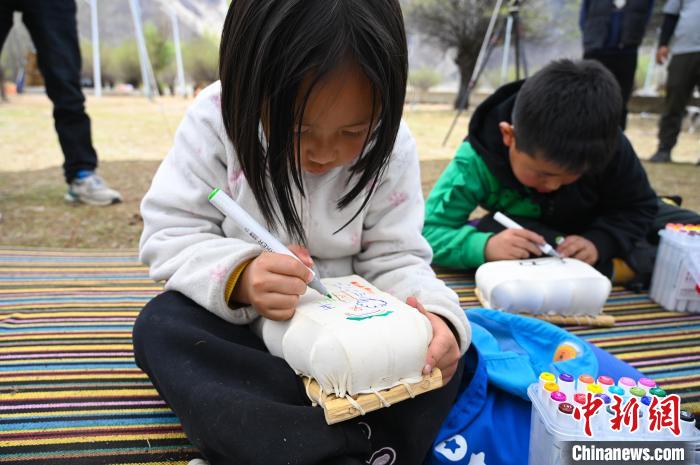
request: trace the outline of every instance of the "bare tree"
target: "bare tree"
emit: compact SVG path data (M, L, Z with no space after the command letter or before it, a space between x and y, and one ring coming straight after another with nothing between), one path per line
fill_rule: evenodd
M407 18L410 25L445 49L455 49L454 61L458 68L460 75L459 91L455 101L455 107L460 102L467 90L472 71L475 65L482 42L488 26L489 16L495 5L495 0L413 0L407 6Z

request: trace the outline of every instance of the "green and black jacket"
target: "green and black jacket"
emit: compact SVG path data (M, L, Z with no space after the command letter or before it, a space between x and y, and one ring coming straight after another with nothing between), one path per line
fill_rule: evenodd
M469 135L458 149L454 158L440 177L426 202L426 215L423 233L433 248L435 264L459 268L477 267L484 262L484 250L491 233L481 232L468 222L470 215L478 205L491 212L500 211L508 215L533 218L550 228L566 234L578 234L592 241L599 251L599 263L618 257L624 257L636 241L645 236L657 211L656 196L649 183L645 172L628 139L620 132L617 150L608 165L552 193L543 194L522 185L515 177L510 166L508 148L503 144L498 125L501 121L511 122L512 109L522 81L503 86L476 108L469 125Z

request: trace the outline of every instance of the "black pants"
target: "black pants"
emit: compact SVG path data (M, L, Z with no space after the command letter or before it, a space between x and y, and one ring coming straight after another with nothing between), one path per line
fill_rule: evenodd
M700 87L700 52L672 55L668 68L668 73L666 85L666 94L664 112L660 119L658 136L659 142L659 150L671 151L676 144L681 128L687 105L695 87Z
M81 57L79 47L76 17L77 10L75 0L0 0L0 50L12 26L13 11L21 11L23 21L29 31L37 52L38 64L44 79L47 93L54 105L55 126L64 156L64 174L67 182L72 181L79 170L94 170L97 165L97 155L92 145L90 121L84 106L85 99L80 86Z
M165 292L148 303L136 321L133 334L134 352L138 364L149 376L158 391L179 417L189 439L213 465L364 464L421 464L457 395L463 364L447 386L357 418L331 426L326 425L321 407L311 407L300 379L283 359L270 355L262 342L248 327L229 324L177 292Z
M634 80L638 57L637 50L616 52L595 50L584 53L584 59L592 59L598 61L606 67L614 75L620 87L623 101L623 107L620 125L623 130L626 128L627 116L627 106L634 87Z

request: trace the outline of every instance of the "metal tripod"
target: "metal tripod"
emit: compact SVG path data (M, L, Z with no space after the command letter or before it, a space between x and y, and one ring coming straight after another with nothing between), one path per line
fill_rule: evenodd
M528 77L528 67L524 49L522 43L522 30L519 12L522 0L509 0L508 13L505 19L499 22L498 19L503 0L497 0L473 70L472 75L465 91L457 105L457 112L441 145L445 146L460 116L468 106L471 92L475 87L496 45L503 39L503 55L501 67L501 83L504 84L507 78L511 41L514 46L516 80L521 79L521 65L524 72L524 77ZM498 21L498 28L494 27Z

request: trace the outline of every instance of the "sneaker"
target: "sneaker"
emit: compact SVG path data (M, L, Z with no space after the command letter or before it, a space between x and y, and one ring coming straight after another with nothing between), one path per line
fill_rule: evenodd
M196 458L191 460L188 462L188 465L208 465L210 464L206 461L200 458Z
M89 172L81 172L69 185L68 191L65 196L65 200L69 202L82 202L90 205L105 206L121 202L123 197L115 190L109 188L102 178L90 170Z
M650 162L655 163L664 163L671 162L671 156L670 151L666 150L661 150L660 148L649 160Z

